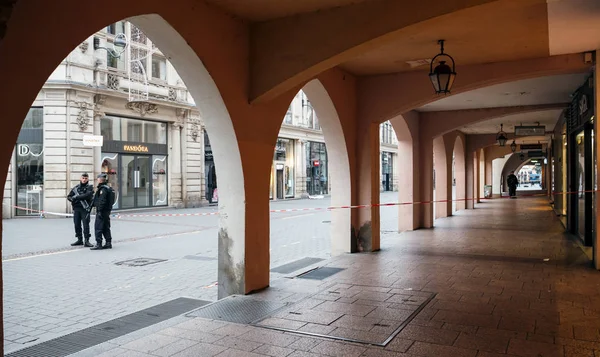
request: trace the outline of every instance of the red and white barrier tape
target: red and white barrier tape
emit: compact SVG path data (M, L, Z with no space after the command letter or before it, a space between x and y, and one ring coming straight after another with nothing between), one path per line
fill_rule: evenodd
M269 210L270 213L298 212L309 211L328 211L340 209L356 209L378 207L400 206L407 205L415 205L437 203L467 201L473 201L477 198L463 198L461 199L452 199L406 202L400 202L360 205L333 206L323 207L305 208L285 209ZM168 213L146 214L121 214L117 213L111 214L111 217L119 219L124 218L160 217L179 217L202 216L210 216L219 215L219 212L211 212L209 213ZM32 212L39 213L42 218L45 215L51 215L68 217L72 217L74 214L52 212L48 211L38 210L16 206L11 206L15 208ZM597 190L588 190L586 191L560 192L555 192L551 195L589 193L599 192ZM545 192L538 194L520 194L519 197L549 196ZM480 200L488 200L502 198L511 198L508 196L493 198L480 198Z

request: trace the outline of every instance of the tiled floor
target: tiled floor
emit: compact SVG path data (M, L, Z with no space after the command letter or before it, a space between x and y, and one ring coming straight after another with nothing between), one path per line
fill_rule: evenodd
M329 266L347 268L323 281L303 279L280 279L272 282L271 288L253 297L260 299L279 301L305 301L294 311L311 316L310 320L283 312L272 321L300 330L305 329L326 334L337 329L348 336L359 337L363 333L374 338L387 333L381 322L405 310L397 304L410 303L410 297L429 292L437 294L395 338L384 347L331 340L249 326L182 316L162 324L81 352L76 356L241 356L245 357L264 356L314 357L319 356L365 356L369 357L418 356L487 357L512 356L600 356L600 273L593 270L584 254L564 236L562 226L544 199L531 198L514 200L502 199L488 201L475 210L461 212L454 217L436 221L436 229L384 236L381 253L342 255L327 262ZM341 293L321 294L325 289Z

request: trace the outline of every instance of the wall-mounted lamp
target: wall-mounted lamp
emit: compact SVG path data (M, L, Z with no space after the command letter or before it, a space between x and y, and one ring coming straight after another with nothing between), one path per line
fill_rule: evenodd
M517 145L515 142L515 140L513 140L513 141L510 145L511 151L514 153L516 151Z
M448 95L450 92L456 76L454 59L449 55L444 53L444 40L439 40L437 44L440 44L441 52L435 56L432 60L430 64L430 71L429 76L435 91L437 95L443 93ZM433 66L436 59L441 56L449 58L452 64L452 67L446 64L446 61L440 60L438 65L437 65L434 70Z

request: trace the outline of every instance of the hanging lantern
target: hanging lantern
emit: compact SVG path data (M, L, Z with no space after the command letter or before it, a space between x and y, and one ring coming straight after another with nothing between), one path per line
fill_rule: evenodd
M514 153L516 150L517 146L515 142L515 140L513 140L513 141L510 145L511 151Z
M508 139L507 140L507 135L503 130L503 124L501 124L501 128L500 132L497 133L496 140L498 142L499 146L504 147Z
M432 60L430 64L430 72L429 76L435 91L437 95L443 93L448 95L450 92L456 76L455 67L455 63L453 59L450 55L444 53L444 40L439 40L438 42L441 48L441 52L435 56ZM438 65L437 65L434 70L433 66L436 58L441 56L449 58L452 64L452 67L446 64L447 61L440 60Z

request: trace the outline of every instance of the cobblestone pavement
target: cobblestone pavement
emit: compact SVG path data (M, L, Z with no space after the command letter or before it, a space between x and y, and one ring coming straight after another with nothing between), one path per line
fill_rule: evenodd
M96 252L68 246L74 239L71 220L63 218L22 218L3 221L3 256L5 352L9 352L109 320L179 297L190 297L207 300L216 300L217 287L213 285L217 278L217 216L197 216L193 217L148 217L112 219L115 248L109 251ZM271 221L271 268L305 257L328 258L330 249L329 213L325 211L307 212L273 213ZM326 207L330 203L328 198L320 200L293 200L271 203L271 209ZM382 208L382 231L391 232L397 228L396 207ZM140 267L122 266L114 263L143 257L167 260L163 262ZM148 213L207 213L216 211L216 207L180 210L170 209L154 211ZM397 193L384 193L381 202L396 201ZM281 275L273 273L272 281Z
M327 261L327 266L345 269L324 280L294 279L273 280L270 288L248 297L265 301L295 303L285 309L294 312L269 318L269 323L297 330L293 333L206 319L186 314L76 353L72 357L150 357L155 356L190 357L194 356L243 357L277 356L298 357L341 356L356 357L503 357L600 357L600 274L592 268L582 251L563 233L564 229L545 200L541 198L526 198L515 200L494 200L478 205L478 209L460 212L457 216L436 220L436 228L389 235L382 241L382 250L374 254L353 254L337 256ZM417 297L434 293L435 297L384 347L308 336L299 331L318 331L325 336L336 334L354 338L385 337L391 325L385 320L393 316L403 318L404 304L419 303Z

